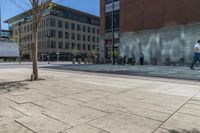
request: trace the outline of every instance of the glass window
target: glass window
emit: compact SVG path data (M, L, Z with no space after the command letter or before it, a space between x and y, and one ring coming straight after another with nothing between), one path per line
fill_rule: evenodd
M69 22L65 22L65 28L68 29L69 29Z
M96 40L94 35L93 38L93 42L97 41Z
M75 30L75 24L73 23L71 23L71 30Z
M54 49L56 48L56 41L51 41L51 48Z
M63 27L63 23L62 20L58 20L58 27L61 28Z
M83 50L86 50L86 44L83 44Z
M91 46L92 45L88 44L88 50L91 50Z
M96 45L93 45L92 48L94 51L96 49Z
M81 40L81 35L79 34L77 34L77 40Z
M56 31L54 30L50 30L50 37L55 38L56 36Z
M91 28L89 26L88 28L88 33L92 32L91 31Z
M83 41L86 41L86 35L83 35Z
M67 32L65 32L65 39L69 39L69 33Z
M80 50L81 50L81 44L79 42L77 45L77 49Z
M66 42L65 45L65 49L69 49L69 42Z
M92 28L93 34L95 34L95 28Z
M81 27L78 23L77 26L77 31L81 31Z
M72 33L71 35L71 39L74 40L75 40L75 33Z
M86 32L86 26L83 26L82 28L82 32Z
M56 20L54 18L50 18L50 26L51 26L55 27L56 25Z
M75 43L72 43L71 47L72 49L76 49Z
M63 46L63 42L59 42L59 49L63 49L64 47Z
M62 31L58 31L58 38L63 38L63 32Z
M88 37L88 42L92 41L91 40L91 37L89 35Z

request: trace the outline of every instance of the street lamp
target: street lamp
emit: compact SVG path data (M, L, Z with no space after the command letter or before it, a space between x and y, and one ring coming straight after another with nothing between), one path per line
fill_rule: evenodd
M112 60L113 58L112 64L115 65L115 43L114 30L114 0L112 0L112 58L113 56Z

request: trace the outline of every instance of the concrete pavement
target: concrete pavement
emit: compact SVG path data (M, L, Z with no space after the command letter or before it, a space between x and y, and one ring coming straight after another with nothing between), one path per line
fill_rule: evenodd
M31 132L46 133L52 132L55 133L200 133L200 83L197 81L192 81L168 79L164 79L145 77L135 76L115 75L109 74L65 71L54 71L44 68L40 70L40 78L43 79L35 82L30 82L26 80L30 78L31 69L21 68L5 69L0 69L0 133L33 133Z

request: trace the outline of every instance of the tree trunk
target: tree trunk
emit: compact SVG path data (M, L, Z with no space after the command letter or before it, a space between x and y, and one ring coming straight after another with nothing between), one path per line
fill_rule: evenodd
M38 58L37 59L38 54L37 56L38 53L37 50L38 52L37 47L37 32L35 31L33 31L33 37L32 52L32 60L33 74L33 80L38 80L38 68L37 64Z

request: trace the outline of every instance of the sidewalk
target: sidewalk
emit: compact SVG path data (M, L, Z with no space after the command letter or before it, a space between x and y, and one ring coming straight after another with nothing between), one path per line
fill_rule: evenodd
M200 68L196 68L196 70L192 70L188 67L183 67L165 66L156 66L146 65L142 66L136 65L137 66L125 65L96 65L90 64L92 65L88 65L80 64L82 65L74 64L76 65L70 64L62 64L58 65L50 66L45 66L45 68L49 68L65 70L73 70L80 71L93 72L104 73L119 74L137 76L144 76L157 77L172 78L177 79L196 80L200 80Z
M16 68L14 69L0 69L0 133L72 133L200 133L200 85L199 81L190 81L166 79L161 81L159 78L153 78L134 76L124 76L120 75L91 73L83 72L61 71L45 69L40 70L40 78L45 80L41 80L33 82L26 81L26 79L30 78L31 69L21 68Z

